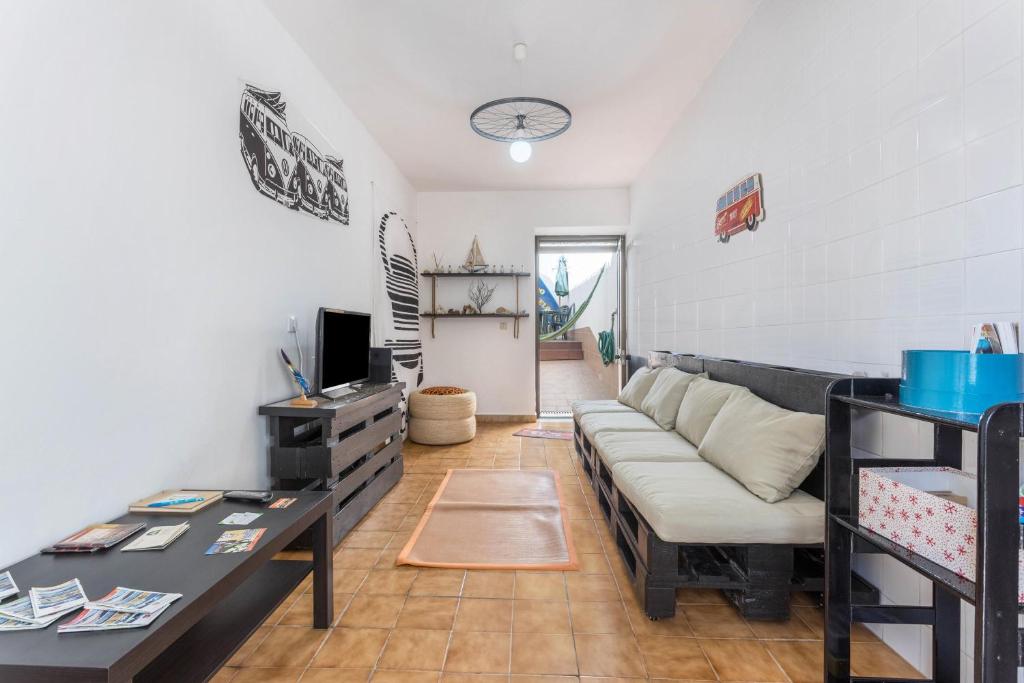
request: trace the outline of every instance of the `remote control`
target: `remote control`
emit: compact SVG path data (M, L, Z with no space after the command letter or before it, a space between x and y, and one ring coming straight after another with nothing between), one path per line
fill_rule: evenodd
M224 499L242 502L257 502L262 503L269 502L273 497L272 491L229 491L224 493Z

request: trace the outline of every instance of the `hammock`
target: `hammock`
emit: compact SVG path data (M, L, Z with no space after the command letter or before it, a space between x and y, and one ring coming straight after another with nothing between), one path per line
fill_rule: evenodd
M538 336L540 341L547 341L555 338L563 334L573 327L586 309L596 291L606 266L602 266L591 291L585 300L561 328L552 332Z

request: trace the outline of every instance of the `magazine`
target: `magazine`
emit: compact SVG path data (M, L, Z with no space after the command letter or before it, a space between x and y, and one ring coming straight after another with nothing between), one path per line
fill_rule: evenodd
M88 601L80 582L76 578L55 586L39 588L34 587L29 589L29 596L34 615L36 619L67 611L82 606Z
M161 612L173 602L182 597L182 594L139 590L121 587L116 587L107 595L97 600L88 602L85 606L87 610L109 610L123 612L145 614L152 614Z
M153 527L121 549L123 551L161 550L166 548L189 529L189 525L186 521L181 524L170 526L159 526Z
M58 626L58 633L110 630L144 627L152 623L169 605L164 605L162 609L153 613L135 613L111 610L88 609L82 610L73 620Z
M41 551L51 553L70 552L92 552L112 547L132 535L145 528L145 523L135 524L99 524L91 525Z
M225 531L204 554L210 555L215 554L248 552L253 549L266 530L264 527L255 529L242 529Z
M975 325L972 329L969 346L971 354L1016 354L1020 352L1018 327L1015 322L1005 321L982 323Z
M262 513L250 512L242 512L238 513L233 513L219 522L222 525L236 525L245 526L250 524L263 514Z
M20 591L9 571L5 571L0 576L0 600L1 600L12 595L15 595Z
M0 605L0 618L3 622L0 627L9 630L17 630L33 628L43 628L65 615L76 610L78 607L71 607L63 611L41 618L36 618L29 595L17 600Z
M274 509L283 509L288 507L294 503L298 499L294 498L279 498L270 504L267 508Z

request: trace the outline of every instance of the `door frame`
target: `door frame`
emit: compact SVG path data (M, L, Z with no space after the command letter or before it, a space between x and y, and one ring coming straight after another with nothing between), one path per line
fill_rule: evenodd
M626 357L626 345L627 328L626 321L628 313L627 306L628 299L626 292L627 283L626 234L600 234L560 235L535 235L534 244L534 270L533 289L530 301L535 322L533 339L535 350L534 364L535 386L535 413L538 420L541 416L540 393L540 342L539 338L540 326L540 317L537 312L537 291L539 279L539 264L540 248L542 244L601 242L615 241L617 245L619 275L617 284L618 296L616 317L618 326L616 339L615 360L619 374L619 387L623 386L628 376L628 365Z

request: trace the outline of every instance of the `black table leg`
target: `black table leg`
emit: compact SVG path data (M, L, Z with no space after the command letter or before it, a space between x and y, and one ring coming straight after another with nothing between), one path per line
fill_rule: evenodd
M313 523L312 527L313 565L313 596L314 604L313 627L319 629L329 628L334 619L333 608L333 566L332 549L333 533L332 529L333 517L329 511Z

